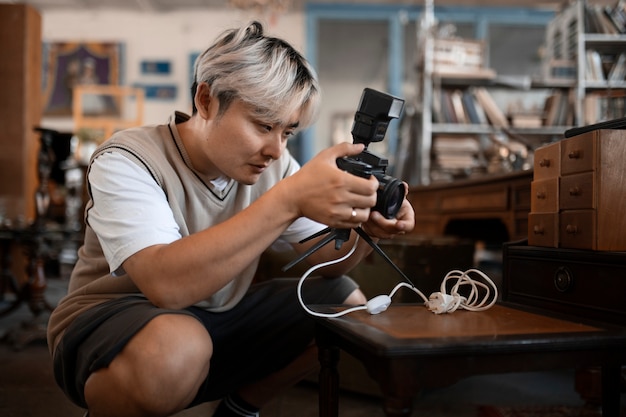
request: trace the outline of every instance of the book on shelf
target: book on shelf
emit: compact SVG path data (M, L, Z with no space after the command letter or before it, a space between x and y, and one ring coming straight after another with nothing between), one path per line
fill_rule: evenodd
M590 93L586 95L583 101L584 115L584 125L594 124L606 120L610 120L622 117L626 114L626 90L614 90L612 91L599 91Z
M457 153L458 154L474 154L480 151L480 147L476 138L472 136L444 135L437 135L433 147L436 152L439 152L451 154Z
M585 77L587 81L605 81L606 79L604 72L601 54L596 50L590 49L586 51L586 66Z
M611 68L608 74L607 78L609 82L617 82L624 81L626 74L626 52L623 52L618 55L618 57L616 61Z
M586 51L586 68L585 79L588 81L610 81L615 82L624 81L626 73L626 52L614 53L601 53L596 50L590 49Z
M493 126L504 127L508 127L509 123L505 115L493 99L488 90L484 87L476 87L474 91L477 101L483 109L489 121Z
M605 6L604 11L605 14L614 26L618 33L626 33L626 0L617 0L614 6Z
M489 119L484 108L476 96L475 88L471 87L463 90L459 89L435 89L433 92L433 103L432 108L433 122L437 123L464 124L474 124L485 125L489 124Z
M462 92L459 90L455 90L451 92L450 96L452 104L452 109L455 115L456 121L458 123L464 124L468 123L468 118L466 115L466 111L463 104L462 97Z
M515 128L539 128L543 126L544 122L542 114L538 113L530 112L517 112L509 114L509 117L511 126Z
M586 33L603 34L616 34L623 33L619 27L615 23L613 19L607 12L606 7L598 5L593 5L585 4L585 11L584 20Z
M488 124L488 120L482 107L478 104L476 99L471 89L468 89L462 92L462 99L463 105L466 110L468 117L470 123L475 124Z
M434 123L445 123L446 121L443 113L442 92L440 88L434 88L432 92L432 119Z
M473 168L477 166L477 156L480 151L480 146L477 140L473 137L438 135L433 144L433 149L434 161L437 167L445 171L464 170Z
M564 126L573 124L574 116L574 111L573 92L568 93L561 90L556 90L546 98L544 106L544 124L547 126Z
M443 90L441 96L441 100L440 102L442 119L443 123L458 123L454 106L452 99L452 93L448 90Z

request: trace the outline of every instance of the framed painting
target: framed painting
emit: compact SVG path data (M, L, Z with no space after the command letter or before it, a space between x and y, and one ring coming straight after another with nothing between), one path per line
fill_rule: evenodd
M140 64L141 75L171 75L171 62L166 60L157 61L147 60L143 60Z
M78 85L119 85L121 81L120 73L122 54L122 45L118 43L76 42L56 42L44 44L43 71L43 78L42 83L44 116L72 116L73 88Z
M136 84L135 87L144 89L145 98L148 100L175 100L177 96L177 86L172 84Z

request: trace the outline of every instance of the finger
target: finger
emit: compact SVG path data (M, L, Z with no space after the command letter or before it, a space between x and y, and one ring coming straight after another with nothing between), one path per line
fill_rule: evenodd
M368 179L357 176L348 172L344 171L345 178L344 178L347 189L350 193L352 193L355 200L351 201L353 205L364 208L374 206L376 202L376 193L379 187L379 183L376 177L373 175Z
M335 153L336 157L351 156L357 155L363 151L365 147L363 144L354 144L345 142L332 147L331 150Z

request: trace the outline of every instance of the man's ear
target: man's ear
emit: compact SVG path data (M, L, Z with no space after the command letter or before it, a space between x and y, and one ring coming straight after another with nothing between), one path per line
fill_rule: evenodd
M202 118L207 119L211 116L211 106L217 105L217 100L210 96L210 87L207 83L203 83L199 83L194 98L194 102L197 109L198 113Z

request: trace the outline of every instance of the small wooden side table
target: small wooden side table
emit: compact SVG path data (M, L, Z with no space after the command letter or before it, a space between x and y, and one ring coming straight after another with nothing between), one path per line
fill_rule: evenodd
M573 368L584 366L600 366L602 370L602 409L604 417L619 417L621 365L626 364L626 328L585 324L525 310L518 306L499 304L484 312L457 311L451 314L435 315L422 305L393 305L386 311L374 316L362 310L337 318L316 318L320 365L320 383L319 408L321 417L338 417L339 376L337 370L340 350L344 350L365 364L369 373L379 384L384 395L384 410L388 417L410 417L414 396L423 388L440 385L439 376L443 375L451 380L474 374L533 371Z

